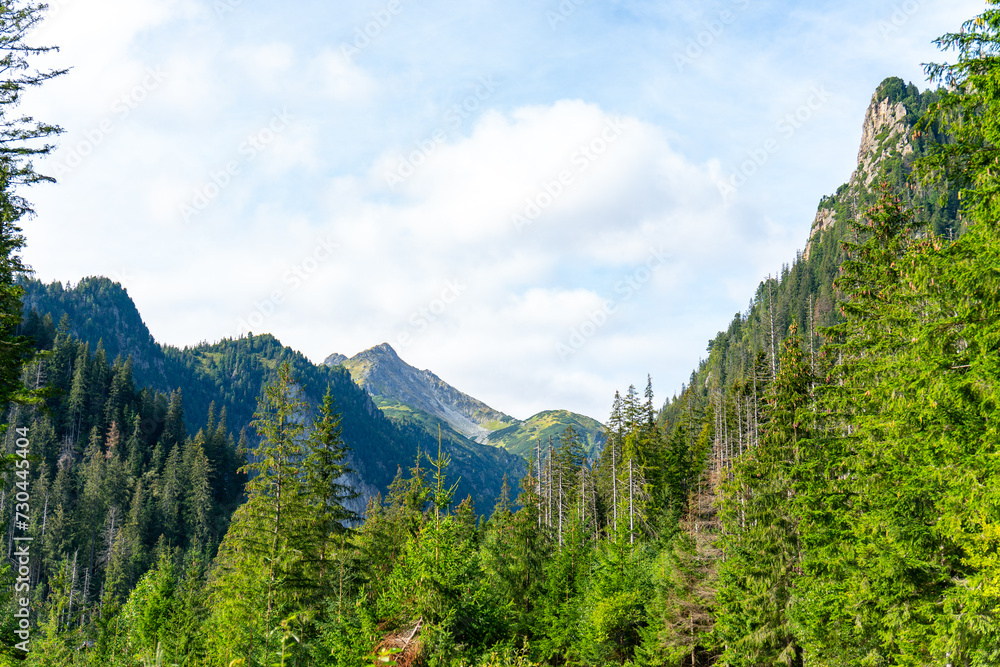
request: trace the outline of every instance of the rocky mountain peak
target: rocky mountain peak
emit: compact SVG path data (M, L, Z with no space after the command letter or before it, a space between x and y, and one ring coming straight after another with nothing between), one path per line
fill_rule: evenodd
M857 166L849 181L834 197L824 198L812 224L808 240L802 256L808 260L814 242L826 231L832 228L838 219L834 207L837 200L842 202L857 198L857 192L870 190L874 181L879 177L883 163L890 158L899 157L905 160L914 154L914 147L911 141L911 130L917 119L903 101L911 89L915 91L911 83L909 87L900 79L892 77L885 80L875 92L864 117Z
M387 343L382 343L359 353L352 358L339 353L333 353L326 358L323 363L328 366L343 365L347 362L352 361L356 362L361 361L377 364L384 362L395 364L406 364L400 358L394 349Z
M334 366L341 365L349 359L346 355L335 353L328 356L324 361L324 365L330 366Z
M389 344L382 343L360 353L349 359L338 354L331 355L325 362L330 365L341 364L349 370L355 382L373 396L392 399L414 407L445 420L460 434L484 444L490 431L517 422L514 418L500 412L449 385L429 370L419 370L403 361Z
M394 359L399 360L398 355L392 346L384 342L375 346L374 346L365 352L375 355L384 356Z
M891 154L896 154L906 157L913 153L909 130L913 123L903 102L894 100L886 91L884 86L880 86L867 110L863 124L862 137L858 155L858 167L851 178L851 185L862 185L867 188L878 175L878 166Z

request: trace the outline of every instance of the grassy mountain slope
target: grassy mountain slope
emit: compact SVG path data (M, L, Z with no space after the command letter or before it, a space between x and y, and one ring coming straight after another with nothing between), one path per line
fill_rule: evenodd
M530 459L534 457L535 438L547 442L548 438L558 439L567 428L572 427L580 437L589 456L596 456L603 444L603 425L591 418L564 410L544 411L526 421L517 420L456 389L428 370L419 370L403 361L388 344L383 343L350 358L340 354L330 355L324 363L348 369L354 380L372 396L381 409L398 421L415 424L435 435L439 425L447 425L447 431L481 443L491 445Z
M602 424L591 418L564 410L552 410L539 413L525 421L490 433L489 442L531 460L535 455L535 442L541 442L543 449L550 438L556 443L568 428L572 428L580 437L588 457L594 457L600 452L604 442L604 428Z

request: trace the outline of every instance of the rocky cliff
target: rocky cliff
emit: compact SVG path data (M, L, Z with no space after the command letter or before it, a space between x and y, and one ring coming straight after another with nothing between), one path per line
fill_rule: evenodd
M900 79L891 78L882 83L873 96L864 117L856 167L849 180L834 196L823 200L813 222L803 256L808 261L815 244L822 235L833 228L838 219L838 211L854 216L864 209L860 202L867 199L877 180L893 171L907 171L909 164L915 156L913 136L913 127L919 119L923 106L919 103L922 98L919 94L914 100L911 90Z

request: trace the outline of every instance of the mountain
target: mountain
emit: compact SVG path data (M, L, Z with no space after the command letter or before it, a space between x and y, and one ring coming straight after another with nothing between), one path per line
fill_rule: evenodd
M367 391L386 414L397 420L416 424L434 433L439 426L448 425L445 430L483 444L490 444L530 459L534 457L534 439L558 438L571 426L579 436L589 456L596 456L603 444L603 425L591 418L563 410L544 411L523 422L499 411L449 385L429 370L419 370L403 361L389 344L383 343L349 358L336 352L323 361L327 366L342 366L348 370L356 383Z
M133 376L138 385L164 391L169 390L166 373L166 360L163 350L155 341L142 319L134 303L121 285L105 277L86 277L72 287L65 287L59 281L48 284L32 279L22 279L18 282L24 289L25 328L32 333L41 332L41 318L48 314L56 325L65 319L69 333L90 344L93 349L100 340L110 361L119 356L133 359Z
M600 452L604 442L604 426L599 422L589 417L563 410L552 410L541 412L524 421L490 433L487 441L494 443L513 453L529 459L535 457L535 443L539 441L544 449L550 438L554 443L570 426L580 437L588 456L593 456Z
M355 381L371 395L387 397L444 419L458 432L475 441L485 443L490 432L517 423L514 418L500 412L452 387L428 370L418 370L401 360L393 348L385 342L348 359L338 353L328 357L324 363L329 366L340 365L349 370Z
M250 425L262 390L275 379L279 364L289 363L306 400L314 411L329 389L342 416L343 437L351 449L351 463L357 474L351 482L366 496L385 492L398 471L411 469L419 453L437 451L437 433L425 428L388 419L365 391L355 384L347 370L339 366L317 365L269 335L254 335L181 349L160 345L153 339L126 290L106 277L85 278L74 286L25 281L25 333L41 341L55 337L55 322L62 321L68 332L95 348L104 347L108 359L131 357L136 385L167 393L181 391L185 423L191 435L206 422L213 405L216 416L225 409L227 428L235 436L245 429L252 445L255 435ZM448 476L458 480L457 500L470 495L480 511L488 513L499 495L505 474L513 486L524 475L525 461L505 451L449 434L442 441L453 462Z
M841 321L836 304L841 296L833 284L845 257L842 244L848 237L851 220L864 214L877 200L876 186L885 180L913 211L916 226L941 236L959 235L965 230L958 216L958 192L909 182L915 159L927 154L933 144L951 141L936 127L918 127L919 120L940 95L935 91L922 91L898 78L888 78L876 89L862 123L857 167L850 177L834 194L821 198L804 250L789 264L785 264L778 275L761 282L746 313L737 313L726 330L719 332L708 344L708 358L701 362L679 394L664 405L658 420L672 429L687 423L689 417L717 404L721 396L744 381L752 383L759 362L769 366L792 324L796 323L812 355L818 354L822 341L820 330Z

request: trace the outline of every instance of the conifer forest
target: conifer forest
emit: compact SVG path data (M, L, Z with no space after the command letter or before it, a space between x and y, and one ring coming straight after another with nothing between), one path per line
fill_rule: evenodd
M314 366L267 335L252 335L184 350L155 345L111 281L92 279L75 292L33 281L21 256L32 235L32 185L51 180L32 165L57 143L60 127L20 115L18 101L65 72L35 68L50 47L27 46L40 6L16 2L0 5L0 465L0 525L3 536L0 665L133 667L592 666L701 667L1000 666L1000 0L988 0L985 10L939 40L942 64L927 65L928 90L887 78L871 100L900 110L900 129L876 127L867 159L851 180L823 201L806 250L758 286L749 305L713 339L681 391L664 403L647 377L609 397L602 443L594 448L572 427L522 446L521 456L473 446L438 422L406 423L383 416L342 365Z

